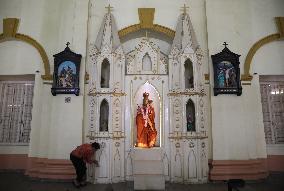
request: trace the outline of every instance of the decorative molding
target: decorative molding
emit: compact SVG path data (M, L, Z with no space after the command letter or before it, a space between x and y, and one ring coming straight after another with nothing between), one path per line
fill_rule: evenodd
M185 139L189 140L190 139L207 139L208 137L209 136L199 135L185 135L179 136L171 135L167 138L175 140Z
M242 83L242 85L251 85L251 83Z
M241 77L241 81L251 81L253 78L254 77L249 74L242 74ZM245 67L245 66L244 65L244 67Z
M210 77L210 75L208 74L204 74L204 79L207 81L209 81Z
M11 38L15 38L15 36L17 32L19 24L19 19L15 18L5 18L7 19L3 19L3 33L4 37L9 38L9 37Z
M90 78L89 73L85 72L85 82L87 82Z
M254 76L250 75L250 68L253 57L257 51L259 49L266 44L278 40L283 40L284 38L284 17L276 17L275 19L277 27L278 27L278 33L269 35L261 39L254 44L250 49L246 57L244 65L244 73L245 74L241 75L241 80L244 81L251 81L253 77Z
M51 75L43 75L40 77L44 80L48 81L52 81L53 80L53 76ZM51 84L52 84L52 83L51 82Z
M19 23L19 19L15 18L7 18L3 19L3 32L4 33L0 34L0 43L3 42L13 40L17 40L25 42L36 48L40 55L42 59L44 66L44 75L41 76L43 80L52 80L52 75L50 75L50 66L48 58L46 53L44 49L40 43L39 43L34 39L27 35L17 33Z
M131 25L122 29L119 31L118 32L119 37L122 38L127 35L134 32L144 29L149 29L159 33L161 33L173 39L175 35L175 31L167 27L156 24L153 24L154 16L155 12L155 8L138 8L138 11L140 23L138 24Z
M126 93L122 92L118 92L112 91L114 92L95 92L87 94L90 96L95 96L100 95L98 96L103 95L111 95L116 97L125 96L126 96Z
M284 17L277 17L275 18L276 22L276 26L277 25L280 36L280 40L284 40Z
M224 180L235 179L254 180L263 179L267 177L268 176L267 163L267 159L251 159L249 160L213 160L212 163L212 167L209 174L210 174L210 180Z
M124 132L120 131L113 131L113 133L105 133L107 134L101 133L92 133L94 132L89 133L86 137L90 139L90 140L94 140L99 138L112 139L121 139L126 138L124 134Z
M196 95L200 96L204 96L207 94L204 93L204 89L203 89L199 92L194 91L188 92L190 91L186 92L171 92L166 95L171 96L179 96L183 95L192 96Z
M154 18L155 8L138 8L138 11L140 23L141 28L153 28L153 22Z
M175 31L167 27L161 25L155 24L154 23L152 30L158 32L162 33L164 34L172 39L173 39L175 35Z
M141 28L140 24L133 24L135 25L131 25L120 30L118 32L119 37L122 38L130 33L131 33L141 30Z

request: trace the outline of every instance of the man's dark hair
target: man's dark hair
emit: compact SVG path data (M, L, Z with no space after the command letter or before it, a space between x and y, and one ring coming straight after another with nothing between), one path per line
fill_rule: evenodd
M96 149L96 150L100 149L100 144L96 142L94 142L93 144L92 142L92 147Z

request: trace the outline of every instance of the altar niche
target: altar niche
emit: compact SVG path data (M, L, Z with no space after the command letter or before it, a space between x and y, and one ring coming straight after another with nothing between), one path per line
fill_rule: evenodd
M190 59L187 59L184 64L184 69L185 85L185 89L195 88L194 87L194 83L193 68L192 63Z
M186 107L186 124L187 128L186 128L188 132L194 132L196 131L195 122L195 107L193 102L190 98L187 102Z
M104 59L101 66L101 78L100 82L101 88L109 88L110 72L110 64L108 60L106 59Z
M160 114L161 102L160 96L156 88L147 81L146 83L139 87L135 95L134 99L133 108L134 112L133 136L133 145L136 147L146 148L155 147L161 147L161 118ZM149 131L147 130L147 133L152 135L144 135L148 127ZM147 144L145 139L149 139L149 145ZM150 143L152 140L154 143Z
M109 110L109 105L107 101L105 100L107 99L103 99L102 103L101 101L100 110L100 115L99 122L100 122L99 126L99 130L100 132L104 132L108 131L108 126Z

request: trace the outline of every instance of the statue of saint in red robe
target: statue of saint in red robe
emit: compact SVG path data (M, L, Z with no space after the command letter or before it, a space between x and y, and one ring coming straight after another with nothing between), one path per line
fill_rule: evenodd
M155 123L154 121L155 117L155 113L154 108L152 104L153 101L148 99L149 95L150 94L145 92L143 95L143 104L142 106L138 106L136 119L137 131L137 141L136 146L144 148L149 148L154 146L156 141L157 133L156 129L155 128Z

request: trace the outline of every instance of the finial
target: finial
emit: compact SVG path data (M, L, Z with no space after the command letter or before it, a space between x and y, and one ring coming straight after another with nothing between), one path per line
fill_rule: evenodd
M108 13L112 13L111 12L113 8L113 7L110 6L110 4L106 7L105 8L107 9Z
M187 9L189 9L189 7L188 5L187 7L185 3L183 7L181 7L181 12L182 10L185 15L187 13Z
M70 43L68 42L67 41L66 46L69 48Z
M226 48L228 44L225 42L223 44L225 47Z

